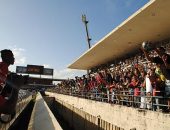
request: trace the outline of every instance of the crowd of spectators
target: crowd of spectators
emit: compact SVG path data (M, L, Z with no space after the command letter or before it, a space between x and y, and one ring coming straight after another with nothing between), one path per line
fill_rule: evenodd
M117 63L111 64L107 67L99 68L94 72L92 72L88 75L84 75L81 77L75 77L75 79L71 79L66 81L61 82L53 91L56 91L62 93L66 93L71 95L75 95L82 96L88 98L111 103L116 104L131 106L138 108L153 110L159 111L164 110L168 111L170 108L169 98L170 94L169 87L170 89L169 79L163 71L160 64L161 58L162 55L159 54L157 49L148 50L142 49L143 51L127 59L118 61ZM159 49L165 49L167 56L169 52L169 44L167 44L163 47L159 47ZM152 58L156 61L150 60ZM168 72L168 70L163 69ZM163 67L166 68L166 66Z

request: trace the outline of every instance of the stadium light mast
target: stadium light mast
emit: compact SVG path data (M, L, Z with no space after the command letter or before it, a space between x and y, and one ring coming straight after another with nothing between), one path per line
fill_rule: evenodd
M91 43L90 45L91 38L89 37L88 28L87 26L88 22L86 19L86 15L84 13L82 16L82 21L84 24L86 29L86 33L88 45L89 49L91 48Z
M87 26L88 22L86 18L86 15L84 13L82 16L82 21L84 24L86 29L86 33L87 41L89 49L91 48L91 43L90 45L91 38L89 37L88 28ZM87 70L87 76L89 76L89 70Z

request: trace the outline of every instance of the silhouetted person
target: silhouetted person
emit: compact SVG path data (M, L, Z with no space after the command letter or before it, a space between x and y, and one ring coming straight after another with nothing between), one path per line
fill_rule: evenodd
M22 75L18 75L14 73L8 74L8 68L9 66L14 64L14 60L15 60L14 56L11 50L10 50L4 49L6 50L2 50L1 53L2 62L0 62L0 95L0 114L10 114L14 116L15 114L15 110L18 98L18 95L19 89L24 83L24 77Z

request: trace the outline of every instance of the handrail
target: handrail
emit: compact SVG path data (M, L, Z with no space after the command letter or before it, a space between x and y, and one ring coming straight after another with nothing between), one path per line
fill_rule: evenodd
M135 96L132 94L126 94L130 91L119 91L119 93L114 92L114 93L109 94L101 92L95 92L77 91L72 91L64 90L66 91L58 90L51 90L53 91L48 90L48 91L57 93L62 94L78 97L88 99L93 100L110 103L110 104L114 104L126 106L131 107L144 109L148 109L154 111L165 111L166 106L167 108L170 107L170 105L166 104L167 101L170 100L170 97L160 96L155 96L149 95L151 96L146 96L147 91L142 91L142 93L144 93L144 95L141 95ZM160 92L163 93L165 92ZM144 101L141 101L142 100Z

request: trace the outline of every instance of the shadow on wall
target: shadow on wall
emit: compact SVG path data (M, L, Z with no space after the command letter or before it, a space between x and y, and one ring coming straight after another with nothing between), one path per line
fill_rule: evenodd
M64 102L60 101L59 100L55 101L55 98L45 97L45 100L49 106L49 107L60 124L63 129L64 130L124 130L124 129L114 125L108 122L101 119L100 116L97 117L89 114L85 112L84 112L82 108L80 109L74 107L74 105L71 105Z

